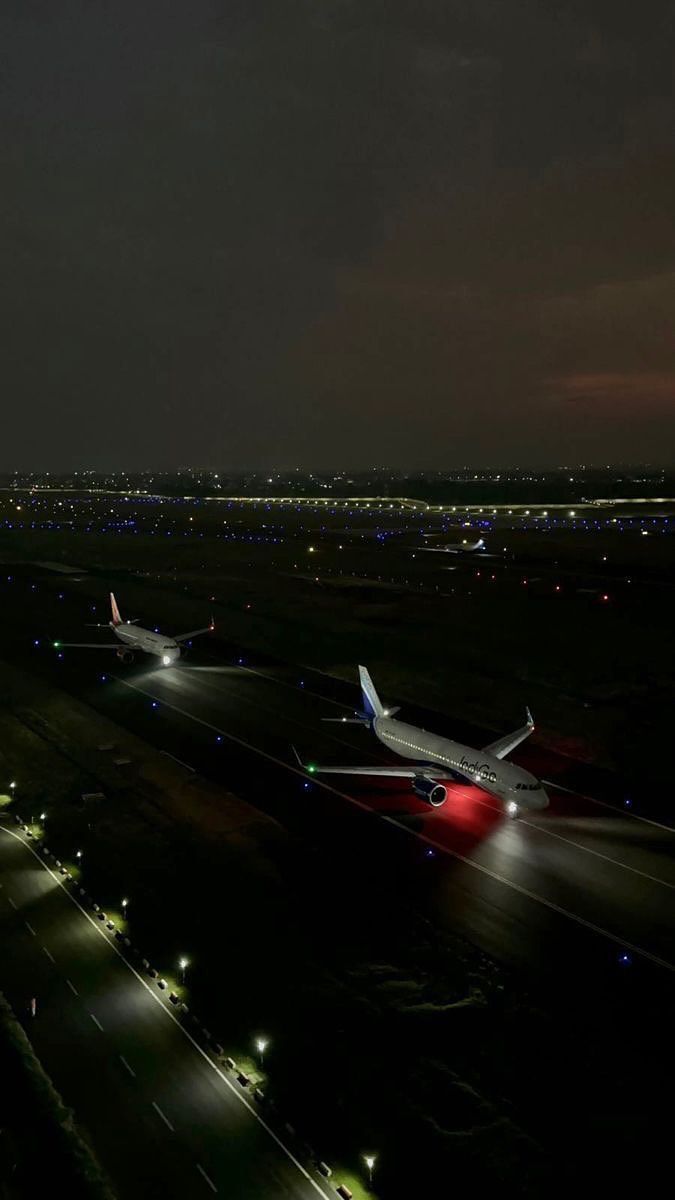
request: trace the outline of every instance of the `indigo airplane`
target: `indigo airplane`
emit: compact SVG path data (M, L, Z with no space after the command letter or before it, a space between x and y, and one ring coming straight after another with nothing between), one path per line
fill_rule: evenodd
M526 725L478 750L393 719L398 709L387 709L382 705L366 667L359 666L363 709L352 718L326 718L343 722L362 723L369 726L384 745L402 758L412 760L410 767L396 766L353 767L306 765L310 773L323 773L408 778L416 795L436 809L446 802L447 790L442 781L452 778L475 785L499 799L510 817L515 818L523 811L538 810L547 807L549 800L541 782L523 768L504 761L506 756L534 730L533 720L528 708Z
M110 593L112 618L109 624L119 642L79 643L66 643L58 641L53 644L59 650L61 647L114 650L121 661L126 663L133 662L137 650L159 658L164 666L168 666L180 658L184 644L190 639L201 634L214 631L213 617L209 626L172 637L142 627L135 621L123 621L114 595Z

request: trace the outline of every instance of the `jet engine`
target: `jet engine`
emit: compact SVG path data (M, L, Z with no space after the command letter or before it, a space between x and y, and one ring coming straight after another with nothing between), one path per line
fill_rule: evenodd
M134 662L134 654L132 650L124 648L120 648L116 650L116 658L123 663L128 664Z
M435 808L439 807L445 803L447 796L447 788L435 780L424 776L414 776L412 783L412 787L415 794L431 806Z

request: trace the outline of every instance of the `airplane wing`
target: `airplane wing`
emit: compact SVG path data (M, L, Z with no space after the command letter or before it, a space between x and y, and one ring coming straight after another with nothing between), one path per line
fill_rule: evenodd
M432 766L428 767L422 764L414 765L408 768L392 766L356 766L352 767L326 766L303 762L294 746L293 749L294 754L299 765L311 774L339 774L412 779L421 774L431 778L447 778L448 771L443 772Z
M107 650L120 650L120 642L112 643L66 643L59 641L53 644L55 649L68 648L85 648Z
M213 618L209 626L178 635L173 635L173 640L178 643L184 642L194 637L208 632L212 632L215 628L215 624Z
M409 769L393 767L335 767L310 764L302 764L309 773L324 774L329 773L334 774L365 775L385 777L414 778L420 771Z
M484 747L483 750L501 759L505 757L515 748L531 734L534 729L534 722L531 714L529 708L526 708L527 722L524 726L512 733L506 735L492 743Z

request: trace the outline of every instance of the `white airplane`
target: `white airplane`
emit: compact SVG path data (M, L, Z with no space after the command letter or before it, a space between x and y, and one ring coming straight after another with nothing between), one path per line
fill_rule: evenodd
M123 621L114 594L110 593L112 619L108 624L121 644L113 643L66 643L58 641L53 644L59 650L61 647L114 650L121 661L127 663L132 662L138 650L160 658L163 666L169 666L181 656L183 643L194 637L214 630L213 617L209 626L172 637L142 627L134 621Z
M474 542L470 542L464 539L459 543L453 543L435 547L427 546L420 547L420 549L427 552L450 553L456 554L480 552L485 549L485 540L481 537Z
M410 778L414 793L434 808L440 807L447 799L447 789L440 781L452 777L475 784L501 801L510 817L515 818L523 811L543 809L548 806L549 799L540 781L524 769L504 761L506 755L530 735L534 728L534 722L528 708L526 725L516 731L501 738L478 750L393 719L398 709L386 709L381 702L366 667L359 666L363 708L354 718L326 718L330 720L367 724L385 746L403 758L414 760L412 767L335 767L310 764L305 768L311 773L325 773Z

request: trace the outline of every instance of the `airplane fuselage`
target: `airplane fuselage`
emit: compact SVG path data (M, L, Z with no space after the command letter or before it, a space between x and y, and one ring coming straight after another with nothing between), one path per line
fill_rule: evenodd
M120 642L131 651L141 651L159 657L163 664L167 666L179 659L181 654L181 649L178 643L171 637L128 622L116 624L111 621L110 625Z
M447 775L472 783L498 798L505 804L517 805L518 809L537 810L548 806L548 798L539 780L524 769L491 754L431 733L392 718L374 716L371 724L380 741L402 758L414 760L420 767L420 774L424 773L425 765L432 769L447 769Z

